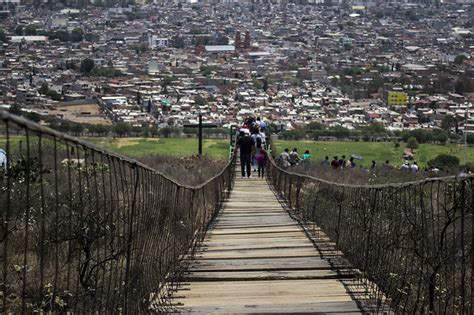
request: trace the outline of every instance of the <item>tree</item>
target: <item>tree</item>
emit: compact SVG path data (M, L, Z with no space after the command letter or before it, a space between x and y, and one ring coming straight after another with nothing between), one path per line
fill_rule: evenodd
M172 82L176 80L176 78L171 76L165 76L161 81L160 83L163 90L163 94L167 94L167 86L169 86Z
M89 74L95 66L94 60L90 59L91 58L86 58L81 61L80 69L80 73L81 72L85 74Z
M171 134L172 132L172 128L168 127L164 127L159 130L160 136L161 134L164 138L168 138Z
M0 29L0 42L6 42L7 40L7 38L4 30L2 29Z
M425 143L431 141L432 135L430 132L424 129L416 129L410 132L410 133L412 137L415 137L418 143Z
M49 92L49 88L47 83L45 82L44 82L38 91L40 94L45 95Z
M428 164L438 168L447 170L452 169L453 169L459 166L460 161L458 157L446 154L440 154L434 159L429 161Z
M50 90L47 92L47 96L48 96L53 100L57 101L61 100L61 94L60 94L54 90Z
M338 138L346 138L350 136L350 132L349 129L339 125L335 126L330 128L331 132L332 135Z
M456 93L461 94L461 95L465 93L473 93L474 91L474 79L471 78L467 76L460 76L456 81L454 85L454 89Z
M217 99L214 95L210 94L207 99L208 102L215 102Z
M71 123L68 121L65 121L61 122L57 129L58 131L63 132L65 133L70 131L72 127Z
M15 29L14 33L19 36L23 35L24 34L24 30L22 26L17 26Z
M79 124L74 124L70 127L70 131L76 135L77 136L78 136L82 133L84 129L83 125Z
M415 137L410 137L407 142L406 145L406 147L411 149L414 150L419 148L419 144Z
M461 55L456 56L454 60L454 62L455 64L460 65L464 63L464 61L468 59L466 56L461 54Z
M266 77L263 82L263 90L266 92L268 88L268 84L269 86L268 81Z
M229 38L226 36L220 36L216 38L214 42L216 46L217 45L228 45L229 43Z
M455 117L451 115L445 115L441 123L441 128L446 131L450 133L452 129L455 128L457 134L458 125L457 121Z
M172 45L174 48L181 49L185 47L185 42L183 38L184 37L179 36L176 36L172 37Z
M23 30L24 35L30 36L32 35L36 35L37 33L37 28L33 25L30 25L26 26Z
M110 127L102 124L97 124L99 125L95 125L95 131L98 135L102 136L110 131Z
M438 79L434 81L433 90L428 92L438 93L442 93L446 94L454 91L454 82L453 78L446 74L439 74Z
M159 130L157 126L155 125L153 125L150 129L150 134L153 136L151 137L155 137L159 134Z
M56 34L57 38L62 42L66 42L69 41L69 36L70 36L68 32L64 30L59 30Z
M255 89L262 89L263 87L263 82L257 79L253 81L253 85Z
M84 33L82 29L80 28L74 28L71 33L70 36L70 40L74 42L78 42L82 41L84 37Z
M148 124L142 124L141 131L142 135L145 137L149 137L150 133L150 128Z
M210 66L204 65L200 67L200 70L203 75L208 76L214 71L218 68L215 66Z
M467 135L467 139L466 139L468 144L472 144L470 145L474 144L474 134L469 134Z
M22 113L21 106L19 104L15 103L16 104L11 105L9 109L9 112L14 115L20 116Z
M207 100L201 96L199 95L198 95L194 98L195 104L195 105L202 106L207 104Z
M386 130L382 125L374 123L373 123L368 126L367 126L362 129L368 133L373 134L386 134Z
M94 67L88 74L89 76L96 77L108 77L106 78L121 76L124 74L121 71L111 67Z
M432 133L432 140L439 143L444 144L445 144L448 139L448 134L446 131L439 129L434 129Z
M312 122L310 123L306 126L307 131L308 130L324 130L324 125L318 122Z
M131 126L128 124L123 122L119 122L113 126L113 131L120 137L130 133L131 129Z
M76 70L77 66L76 68L76 65L73 60L67 60L65 65L66 69Z
M37 122L37 123L41 121L41 118L39 114L33 112L29 112L24 114L25 118L32 121Z

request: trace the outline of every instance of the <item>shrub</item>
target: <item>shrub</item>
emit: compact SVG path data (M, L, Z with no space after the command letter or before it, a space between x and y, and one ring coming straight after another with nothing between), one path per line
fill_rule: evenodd
M407 142L406 147L411 149L414 150L419 148L419 145L417 139L414 137L410 137Z
M467 137L467 143L470 144L474 144L474 134L468 134Z
M439 129L435 129L434 131L433 129L432 140L439 143L444 144L447 142L448 138L448 133L444 131Z
M446 170L447 169L453 169L458 167L460 162L459 158L458 157L446 154L439 154L435 159L431 160L427 163L438 168Z
M449 136L449 139L454 142L456 142L460 140L461 138L461 136L457 134L453 133L452 132Z

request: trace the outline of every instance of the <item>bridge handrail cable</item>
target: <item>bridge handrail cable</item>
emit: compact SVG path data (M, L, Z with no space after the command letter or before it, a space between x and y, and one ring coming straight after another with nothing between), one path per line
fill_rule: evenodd
M445 313L474 314L474 253L474 176L452 176L402 183L379 185L356 185L336 183L314 177L293 172L279 166L270 157L268 172L271 183L313 237L329 237L333 245L326 253L334 265L345 262L339 254L339 250L349 262L349 267L358 270L360 275L354 283L370 294L365 306L369 310L377 313L390 310L386 306L397 313Z
M6 152L6 164L0 167L0 312L17 313L51 312L56 313L122 313L167 312L173 309L169 293L180 283L186 258L193 255L195 244L202 239L210 223L219 211L232 186L234 174L235 154L218 174L198 185L183 185L162 173L138 161L2 111L0 115L0 131L4 136Z

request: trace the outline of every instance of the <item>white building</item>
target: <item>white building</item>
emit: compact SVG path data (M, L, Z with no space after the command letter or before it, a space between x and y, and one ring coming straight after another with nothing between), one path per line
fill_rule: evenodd
M165 48L169 46L170 42L169 38L166 38L160 37L157 35L148 35L148 43L149 47L153 49L158 48Z

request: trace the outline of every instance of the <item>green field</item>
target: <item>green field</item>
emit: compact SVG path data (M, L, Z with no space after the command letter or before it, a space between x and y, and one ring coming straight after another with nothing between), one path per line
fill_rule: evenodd
M326 155L331 159L336 155L339 157L344 154L348 159L352 154L363 156L363 161L356 161L357 165L370 166L372 160L375 160L379 165L388 160L394 165L400 165L403 161L402 156L405 144L400 142L400 147L395 148L393 143L387 142L343 142L309 141L286 141L280 140L275 142L275 148L278 153L287 148L291 150L296 147L301 157L305 150L309 150L312 156L312 161L322 161ZM429 144L421 144L419 149L415 150L415 159L421 167L425 167L428 161L443 153L457 156L464 165L464 148L462 145L452 144L441 145ZM467 161L474 161L474 147L468 147L467 154Z
M169 155L176 156L186 156L197 155L198 151L198 140L193 138L105 138L100 138L92 137L82 139L107 149L131 157L138 157L151 154ZM203 154L218 159L227 159L229 152L229 144L228 140L222 139L203 139ZM22 140L24 150L26 147L25 138L20 136L11 137L10 145L14 149L19 147L19 141ZM6 139L0 136L0 148L6 148ZM31 137L30 141L33 143L37 138Z

